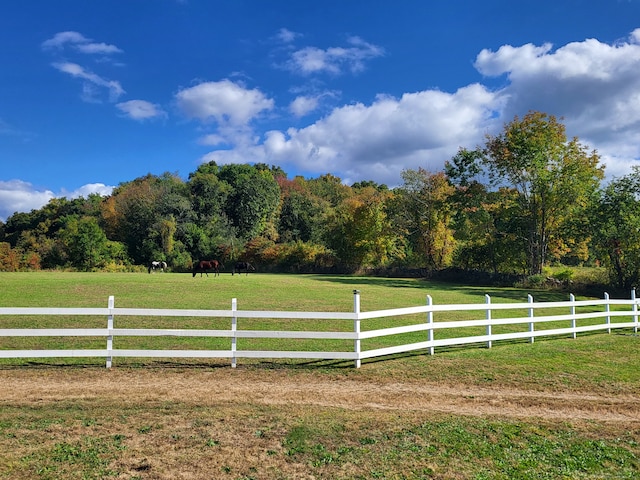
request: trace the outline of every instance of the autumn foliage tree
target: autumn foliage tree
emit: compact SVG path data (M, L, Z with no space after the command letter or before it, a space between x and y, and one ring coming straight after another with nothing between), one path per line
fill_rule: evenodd
M522 118L515 117L513 121L505 125L503 132L495 136L487 136L486 143L477 157L477 162L494 187L511 189L516 195L509 215L519 221L511 223L511 237L523 242L526 253L526 272L532 275L541 273L550 256L550 245L567 246L571 242L566 242L567 236L575 234L580 228L575 219L580 219L585 227L587 208L604 175L604 168L599 165L599 155L595 152L590 152L575 138L568 140L563 125L553 116L538 112L530 112ZM566 228L570 221L575 226L571 229Z
M416 170L403 170L402 177L405 183L398 189L399 201L402 207L397 209L397 223L407 234L408 241L412 248L414 255L420 260L420 264L430 269L440 269L450 265L455 246L454 233L452 227L452 217L453 213L450 200L454 190L443 172L432 173L420 168Z

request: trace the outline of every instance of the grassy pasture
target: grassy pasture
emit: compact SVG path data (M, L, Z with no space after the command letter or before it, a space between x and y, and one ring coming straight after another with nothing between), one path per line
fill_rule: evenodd
M93 478L160 479L180 478L263 479L574 479L631 479L640 477L640 416L628 421L608 416L614 410L627 418L640 411L640 337L628 331L559 338L497 343L490 350L477 345L438 349L433 357L421 352L370 360L356 371L351 362L240 360L238 370L218 360L115 359L112 371L105 370L103 359L0 360L0 478L15 479ZM353 311L353 289L361 291L361 311L422 305L429 294L435 303L483 303L487 293L494 302L524 302L530 292L537 301L567 300L566 293L447 285L414 279L264 274L195 278L185 274L119 274L40 272L36 273L0 273L0 306L104 307L112 294L118 307L229 309L234 296L241 310L286 310ZM122 318L115 319L116 327L228 328L227 321L196 318ZM22 317L0 318L0 328L106 326L106 318ZM211 339L117 339L117 349L145 343L149 348L213 348ZM0 341L0 348L67 348L71 339L39 338ZM363 320L363 330L422 321L415 318ZM470 407L463 410L421 407L421 402L441 392L443 402ZM75 340L77 348L104 348L103 338ZM240 348L276 348L267 340L253 340ZM260 329L265 320L241 320L240 329ZM293 321L282 321L275 329L304 328ZM395 395L385 408L371 407L388 395ZM307 387L321 400L298 398ZM291 349L313 348L298 340ZM420 341L410 335L393 343ZM343 348L340 344L322 345L322 349ZM351 329L337 322L331 329ZM459 335L455 332L437 331L437 335ZM385 346L384 340L363 347ZM504 312L500 316L509 317L521 312ZM343 403L331 399L346 396Z

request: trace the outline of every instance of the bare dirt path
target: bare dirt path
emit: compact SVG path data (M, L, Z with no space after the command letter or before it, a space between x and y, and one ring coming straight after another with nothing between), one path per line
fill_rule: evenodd
M439 412L477 416L496 416L514 418L575 419L640 424L640 394L598 394L569 391L548 391L526 390L503 386L483 387L448 383L440 384L392 379L385 381L354 376L348 377L282 371L224 368L209 370L117 369L110 370L88 369L78 370L11 368L0 370L0 404L25 405L47 402L71 401L132 402L180 402L197 405L257 404L272 405L303 405L357 410L372 409L423 412Z

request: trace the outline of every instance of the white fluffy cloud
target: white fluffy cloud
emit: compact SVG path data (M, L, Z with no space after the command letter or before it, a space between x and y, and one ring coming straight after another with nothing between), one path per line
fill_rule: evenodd
M80 197L86 197L90 194L95 193L105 196L110 195L114 187L105 185L101 183L87 184L72 192L63 192L56 194L49 190L40 190L36 188L30 183L19 180L11 180L9 181L0 181L0 221L6 221L7 218L17 212L28 212L34 209L39 209L48 203L51 199L59 197L75 198Z
M274 103L273 99L268 98L257 89L248 89L241 85L228 80L224 80L216 82L205 82L192 87L181 90L175 95L178 106L187 117L205 121L213 120L221 125L244 126L264 111L273 109Z
M0 181L0 220L5 220L10 216L16 212L25 212L42 207L51 199L55 197L54 193L48 190L40 191L35 190L31 184L18 180L13 180L9 181Z
M298 74L307 75L326 72L337 75L343 73L347 70L356 73L364 70L365 61L384 55L384 49L378 46L369 43L358 37L352 37L348 39L349 47L331 47L326 49L322 49L315 47L306 47L293 52L287 66L289 70Z
M144 120L156 118L167 118L167 113L158 105L142 100L132 100L124 102L116 104L116 107L130 118L137 120Z
M294 116L298 117L302 117L318 108L319 100L319 96L299 96L294 99L290 104L289 109Z
M267 133L263 146L263 154L266 161L285 165L289 164L299 170L316 173L335 172L354 180L365 178L388 183L397 183L402 169L429 166L436 171L442 167L444 161L454 155L460 145L473 145L487 129L493 128L497 97L481 85L470 85L452 94L431 90L404 95L399 99L381 95L372 105L359 104L340 107L323 119L303 129L290 129L286 132L272 131Z

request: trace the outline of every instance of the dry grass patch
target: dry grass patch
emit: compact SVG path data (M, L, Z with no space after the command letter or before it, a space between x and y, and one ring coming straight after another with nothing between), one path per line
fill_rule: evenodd
M564 392L472 386L451 382L434 383L380 377L373 366L355 370L315 371L256 366L183 368L123 367L109 371L97 368L6 367L0 370L0 380L5 387L0 395L0 478L228 479L503 478L555 478L550 474L565 469L568 477L602 478L603 472L616 472L617 478L630 478L640 471L640 400L637 395L585 395L567 388Z

